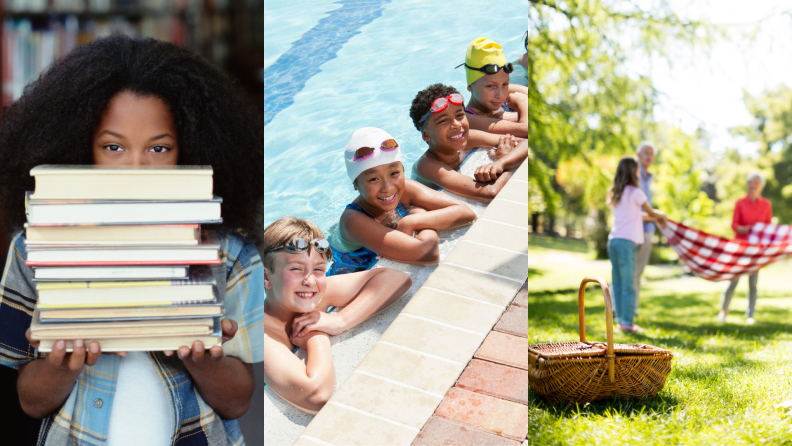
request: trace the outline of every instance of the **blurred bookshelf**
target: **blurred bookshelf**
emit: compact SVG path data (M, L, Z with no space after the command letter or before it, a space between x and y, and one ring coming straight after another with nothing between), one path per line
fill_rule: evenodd
M59 59L75 47L101 37L119 33L135 37L149 37L174 43L192 49L217 65L227 70L240 81L263 110L263 79L257 86L260 76L256 64L263 68L263 0L0 0L2 39L0 63L2 74L2 104L6 105L20 97L26 85L33 80L54 61Z

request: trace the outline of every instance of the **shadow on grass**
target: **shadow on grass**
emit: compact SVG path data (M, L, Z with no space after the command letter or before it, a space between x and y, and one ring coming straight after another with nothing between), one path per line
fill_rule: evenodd
M528 267L528 279L541 276L544 275L544 271Z
M572 418L584 415L620 416L627 417L632 415L670 412L682 402L668 392L661 391L656 397L647 398L612 398L596 401L592 403L570 403L566 402L550 403L530 388L529 393L529 405L531 409L545 411L554 416L562 418Z

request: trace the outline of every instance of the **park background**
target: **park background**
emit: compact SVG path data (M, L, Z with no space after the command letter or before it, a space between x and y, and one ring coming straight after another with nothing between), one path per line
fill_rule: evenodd
M760 171L768 181L762 195L771 201L776 222L792 225L792 59L792 1L769 1L750 4L734 1L706 1L530 0L528 13L530 190L529 295L529 343L577 340L577 288L584 275L598 275L611 281L606 246L612 216L604 201L620 156L634 154L639 141L653 140L659 148L654 165L653 205L675 221L730 239L733 203L746 195L745 178L750 171ZM657 231L651 264L645 272L637 323L647 330L639 335L616 334L616 342L650 344L670 349L675 355L672 371L661 394L649 400L613 400L584 405L550 405L532 392L528 442L537 445L574 444L784 444L792 444L792 430L786 410L774 406L792 397L792 287L788 261L779 262L760 271L756 326L744 326L747 280L739 285L726 325L715 321L726 282L709 282L685 274L675 255ZM605 340L603 294L592 285L586 295L586 328L590 340Z

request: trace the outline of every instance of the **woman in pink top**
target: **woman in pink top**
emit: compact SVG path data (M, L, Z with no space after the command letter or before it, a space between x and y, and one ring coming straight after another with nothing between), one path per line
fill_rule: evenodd
M608 252L612 266L612 288L618 328L626 332L637 332L643 329L633 323L635 308L635 289L633 279L636 263L637 245L644 242L643 221L652 221L664 228L666 220L664 214L653 209L647 202L646 195L639 188L638 163L634 157L625 156L619 162L613 184L608 193L608 204L613 209L614 223L608 239ZM642 209L647 213L645 217L642 213Z

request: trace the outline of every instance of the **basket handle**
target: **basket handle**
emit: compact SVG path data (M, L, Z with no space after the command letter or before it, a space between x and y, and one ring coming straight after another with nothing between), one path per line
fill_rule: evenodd
M603 291L605 303L606 333L607 346L606 357L608 360L609 376L610 382L614 382L615 378L615 359L613 339L613 317L612 302L608 285L603 278L592 276L587 276L582 281L579 290L579 297L578 301L579 313L579 324L580 342L586 343L584 312L584 298L586 285L593 282L599 284Z

